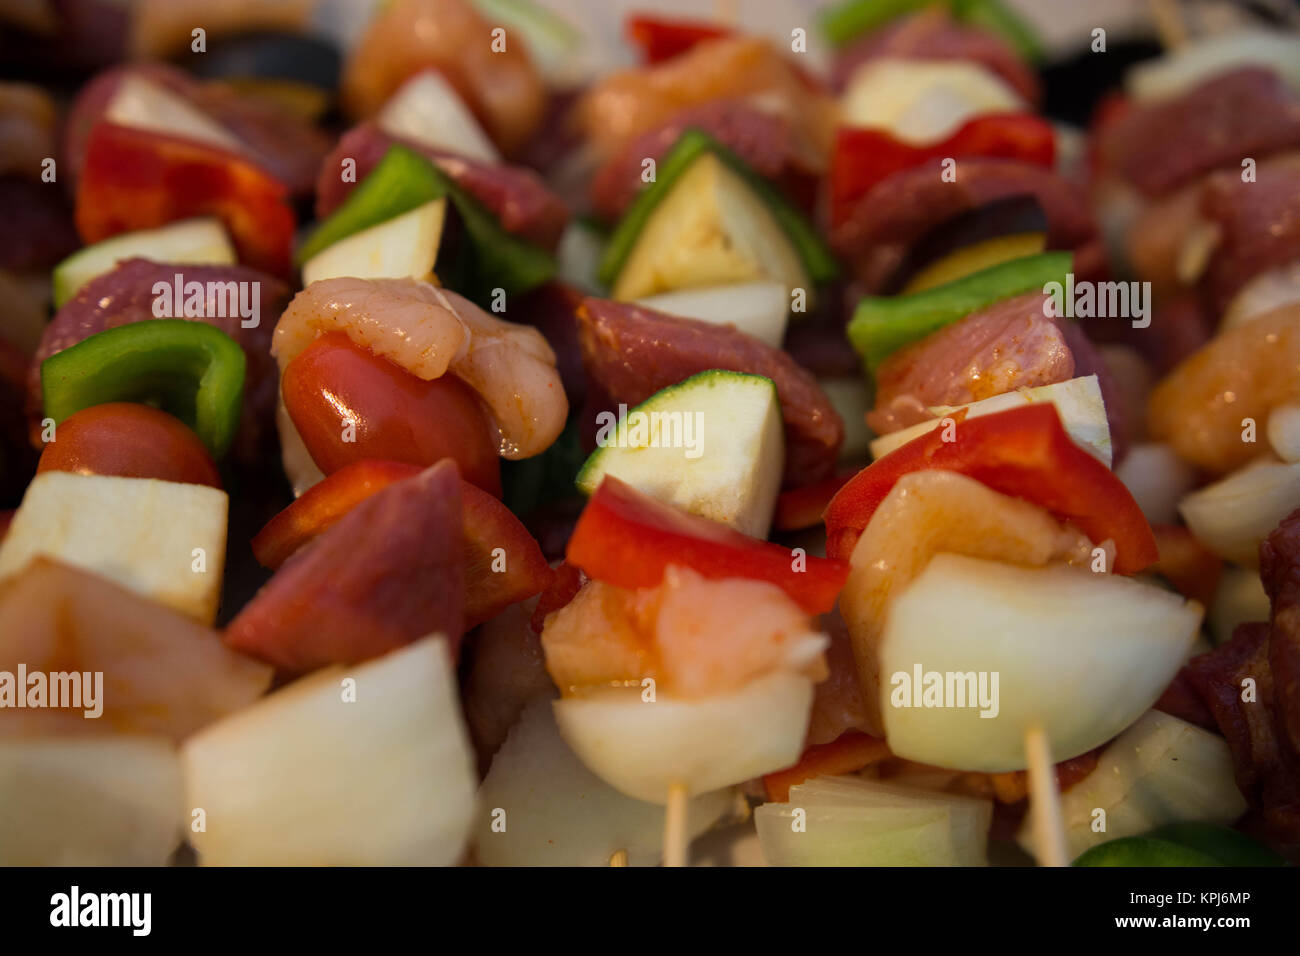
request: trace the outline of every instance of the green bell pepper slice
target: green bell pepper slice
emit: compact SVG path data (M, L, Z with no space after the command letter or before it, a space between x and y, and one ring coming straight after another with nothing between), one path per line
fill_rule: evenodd
M1286 866L1286 861L1281 855L1250 837L1229 827L1199 822L1184 822L1165 825L1147 833L1146 837L1177 843L1216 858L1222 865L1259 867L1276 866Z
M204 322L173 319L139 321L101 332L47 358L40 366L44 412L56 425L82 409L109 402L126 401L154 404L188 424L216 459L227 451L239 426L247 361L243 349L221 330Z
M457 288L481 303L490 300L494 287L503 288L508 296L525 292L551 280L557 271L554 259L545 251L505 231L490 212L424 156L396 143L336 210L321 223L299 249L294 260L299 266L326 248L358 232L399 216L427 202L446 197L461 217L470 249L448 270L440 266L439 274L450 288Z
M850 342L863 359L868 372L873 376L885 358L899 349L1000 300L1042 289L1049 282L1064 282L1072 267L1072 254L1067 251L1042 253L1007 261L943 285L906 295L864 298L859 302L847 330Z
M877 29L894 20L938 3L946 6L956 19L988 29L1001 35L1027 60L1038 62L1043 56L1042 44L1032 27L998 0L845 0L824 10L820 17L823 33L834 46L844 46L866 32Z
M1079 856L1071 865L1079 867L1166 867L1285 866L1285 860L1279 855L1246 835L1226 827L1202 823L1179 823L1158 828L1143 835L1116 839L1094 846Z
M610 237L598 273L601 282L610 287L624 266L649 219L662 200L667 197L686 170L705 152L712 152L738 174L761 200L795 248L813 282L822 285L838 275L838 266L831 252L802 214L792 206L765 180L756 174L735 154L704 132L693 128L685 130L665 157L658 163L655 182L639 192Z
M1114 840L1092 847L1076 858L1071 865L1077 867L1214 867L1223 865L1212 856L1174 842L1144 837L1128 837Z

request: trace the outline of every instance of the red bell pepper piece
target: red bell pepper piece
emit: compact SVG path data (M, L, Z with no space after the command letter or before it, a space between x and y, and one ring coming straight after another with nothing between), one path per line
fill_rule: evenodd
M830 743L812 746L806 749L796 764L786 769L765 775L763 781L769 802L788 802L790 788L816 776L852 773L891 756L885 741L858 731L848 731Z
M649 497L616 478L607 476L591 497L577 523L567 549L566 559L595 579L629 589L658 586L668 565L687 566L708 579L745 578L767 581L780 587L809 614L819 614L831 610L848 576L848 563L805 555L795 557L789 549L745 535L719 523L691 515Z
M1023 113L1004 113L979 116L967 122L948 138L937 143L920 146L898 141L883 130L842 126L837 130L830 171L831 218L833 227L842 224L852 213L855 204L875 186L893 174L931 160L945 158L1001 158L1050 167L1055 163L1055 133L1049 122L1035 115Z
M783 531L796 531L813 527L821 523L824 511L837 492L853 477L852 473L837 473L819 482L790 489L780 494L777 501L773 523L775 529Z
M653 65L672 58L688 50L700 42L730 35L733 30L703 21L642 15L632 15L625 22L625 34L628 41L641 50L645 63Z
M826 510L827 552L831 557L848 558L875 510L903 474L928 469L956 471L980 481L994 490L1033 502L1081 529L1094 543L1112 539L1116 546L1115 571L1127 574L1137 573L1158 558L1155 536L1132 495L1105 465L1074 443L1063 427L1054 404L1040 402L959 422L953 441L944 442L942 429L935 429L898 448L858 473L835 497Z
M536 541L508 508L493 496L465 480L461 480L461 515L463 524L465 559L465 620L467 629L493 617L508 606L540 592L550 583L552 573ZM343 467L314 486L277 515L255 536L251 544L257 560L266 567L277 568L301 547L333 526L357 505L391 485L420 473L424 469L407 463L381 460L366 460Z
M221 219L230 233L242 262L279 276L289 275L295 222L286 187L260 167L241 157L205 144L101 121L91 131L78 188L75 217L78 231L85 242L94 243L126 231L158 227L177 220L210 214Z

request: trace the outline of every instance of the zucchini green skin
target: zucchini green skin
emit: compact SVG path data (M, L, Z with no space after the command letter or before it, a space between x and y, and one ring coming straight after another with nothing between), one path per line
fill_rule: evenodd
M775 396L775 383L764 376L722 369L709 369L694 374L653 394L637 405L627 410L628 419L636 412L647 413L671 407L674 397L688 397L694 389L701 386L709 387L729 379L745 382L758 379L766 382L772 387L778 413L780 409L779 396ZM575 485L582 494L589 496L594 492L604 474L604 461L610 449L596 448L586 459L576 476ZM620 431L627 426L623 422L619 422Z
M455 208L465 228L468 249L452 264L448 285L481 302L490 300L494 288L503 288L507 296L526 292L554 278L557 264L547 252L504 231L491 213L426 158L405 146L392 145L381 160L337 210L324 220L298 250L295 259L299 266L329 246L356 233L389 220L433 200L446 197Z
M1043 288L1049 282L1064 282L1072 267L1072 254L1068 252L1048 252L1007 261L940 286L908 295L863 298L857 307L847 329L850 342L863 359L869 373L873 376L881 364L890 354L955 322L976 311L1001 300Z
M611 287L626 263L652 214L673 189L684 172L704 153L711 152L742 178L746 184L761 200L795 248L814 284L823 284L835 278L839 272L838 264L828 248L805 218L737 156L706 133L694 128L684 131L667 155L658 162L655 182L639 192L611 236L597 276L604 285Z

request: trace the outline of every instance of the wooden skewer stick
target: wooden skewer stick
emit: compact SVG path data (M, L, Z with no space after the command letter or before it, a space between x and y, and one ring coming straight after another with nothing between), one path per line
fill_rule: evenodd
M609 867L628 867L628 851L625 849L618 849L610 856L609 863Z
M663 866L668 867L683 867L687 865L688 845L687 822L689 798L687 787L680 783L675 783L669 788L666 806L663 851Z
M1048 739L1042 726L1034 726L1026 733L1025 746L1030 788L1030 808L1036 857L1041 866L1062 867L1069 865L1060 797Z
M1177 0L1148 0L1149 11L1161 43L1167 51L1178 50L1188 42L1188 30Z

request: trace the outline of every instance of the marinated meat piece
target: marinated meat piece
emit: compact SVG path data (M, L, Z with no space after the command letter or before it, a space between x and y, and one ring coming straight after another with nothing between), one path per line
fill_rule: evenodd
M1045 315L1046 294L1033 293L998 302L893 354L879 367L876 377L876 406L867 416L868 425L880 435L932 419L927 406L967 404L1020 388L1052 384L1075 377L1075 361L1060 324Z
M1188 662L1179 676L1202 698L1231 749L1237 784L1268 836L1282 843L1300 844L1300 509L1290 514L1260 545L1261 576L1272 605L1269 623L1240 624L1229 642ZM1247 694L1247 680L1253 681L1253 694Z
M1220 230L1220 241L1210 258L1205 277L1205 286L1211 306L1216 314L1222 312L1239 289L1251 279L1268 270L1300 259L1300 163L1259 165L1256 182L1243 182L1239 172L1223 172L1210 177L1201 194L1201 213Z
M812 376L785 353L731 327L666 315L631 304L588 298L579 311L579 339L589 382L605 391L613 401L637 405L659 390L704 370L720 369L764 375L774 381L780 398L786 433L785 485L809 484L831 474L844 436L843 422Z
M443 634L455 657L464 628L465 580L460 480L454 461L446 459L419 474L391 485L355 506L338 522L290 558L231 622L224 637L230 647L260 658L286 671L303 672L334 663L354 663L375 657L431 634Z
M845 220L830 231L833 249L851 264L854 273L871 293L885 292L914 242L955 217L998 200L1018 196L1032 196L1043 210L1048 222L1047 248L1075 250L1073 271L1077 279L1092 278L1104 265L1104 255L1097 228L1082 190L1044 168L1010 160L974 159L958 161L955 182L944 182L938 159L892 175L875 186L857 202Z
M220 82L209 82L197 87L191 98L195 105L211 115L243 142L258 160L297 197L310 196L315 187L317 172L324 156L328 154L335 139L311 123L271 100L254 98Z
M248 465L262 462L262 441L274 436L272 418L278 387L278 371L269 350L273 329L289 298L287 286L276 278L242 265L207 266L162 264L138 257L124 261L115 269L90 281L59 310L46 329L27 375L27 407L29 420L39 422L42 402L39 366L46 358L106 329L155 318L153 285L160 281L172 285L179 272L186 282L202 282L207 293L203 320L221 329L243 347L247 358L243 416L234 451ZM224 300L218 309L216 284L247 283L259 292L258 326L244 329L240 315L217 316L219 312L230 312Z
M927 409L939 405L963 405L1019 389L1053 384L1077 377L1096 375L1106 408L1112 443L1112 461L1117 463L1127 451L1127 434L1121 397L1112 374L1082 328L1070 319L1045 316L1046 294L1031 293L998 302L891 355L876 373L876 406L867 416L867 423L878 435L893 432L935 417Z
M339 207L355 187L378 163L393 144L398 143L424 155L488 209L498 220L504 230L550 250L554 249L568 221L568 209L560 198L551 192L535 172L521 167L488 164L424 146L386 133L376 123L366 122L347 132L320 165L317 180L316 216L322 219ZM345 157L356 162L356 182L343 182L340 175L341 163Z
M1300 510L1288 516L1260 545L1261 578L1271 603L1269 662L1276 692L1273 704L1273 713L1281 736L1293 754L1300 755Z
M1100 168L1135 186L1148 197L1161 196L1216 168L1229 167L1239 169L1243 157L1259 158L1300 144L1300 99L1281 76L1268 69L1250 67L1211 77L1182 96L1130 109L1100 131L1096 146Z
M1211 731L1218 731L1218 726L1213 713L1207 705L1196 685L1190 680L1186 666L1177 675L1153 707L1158 710Z

